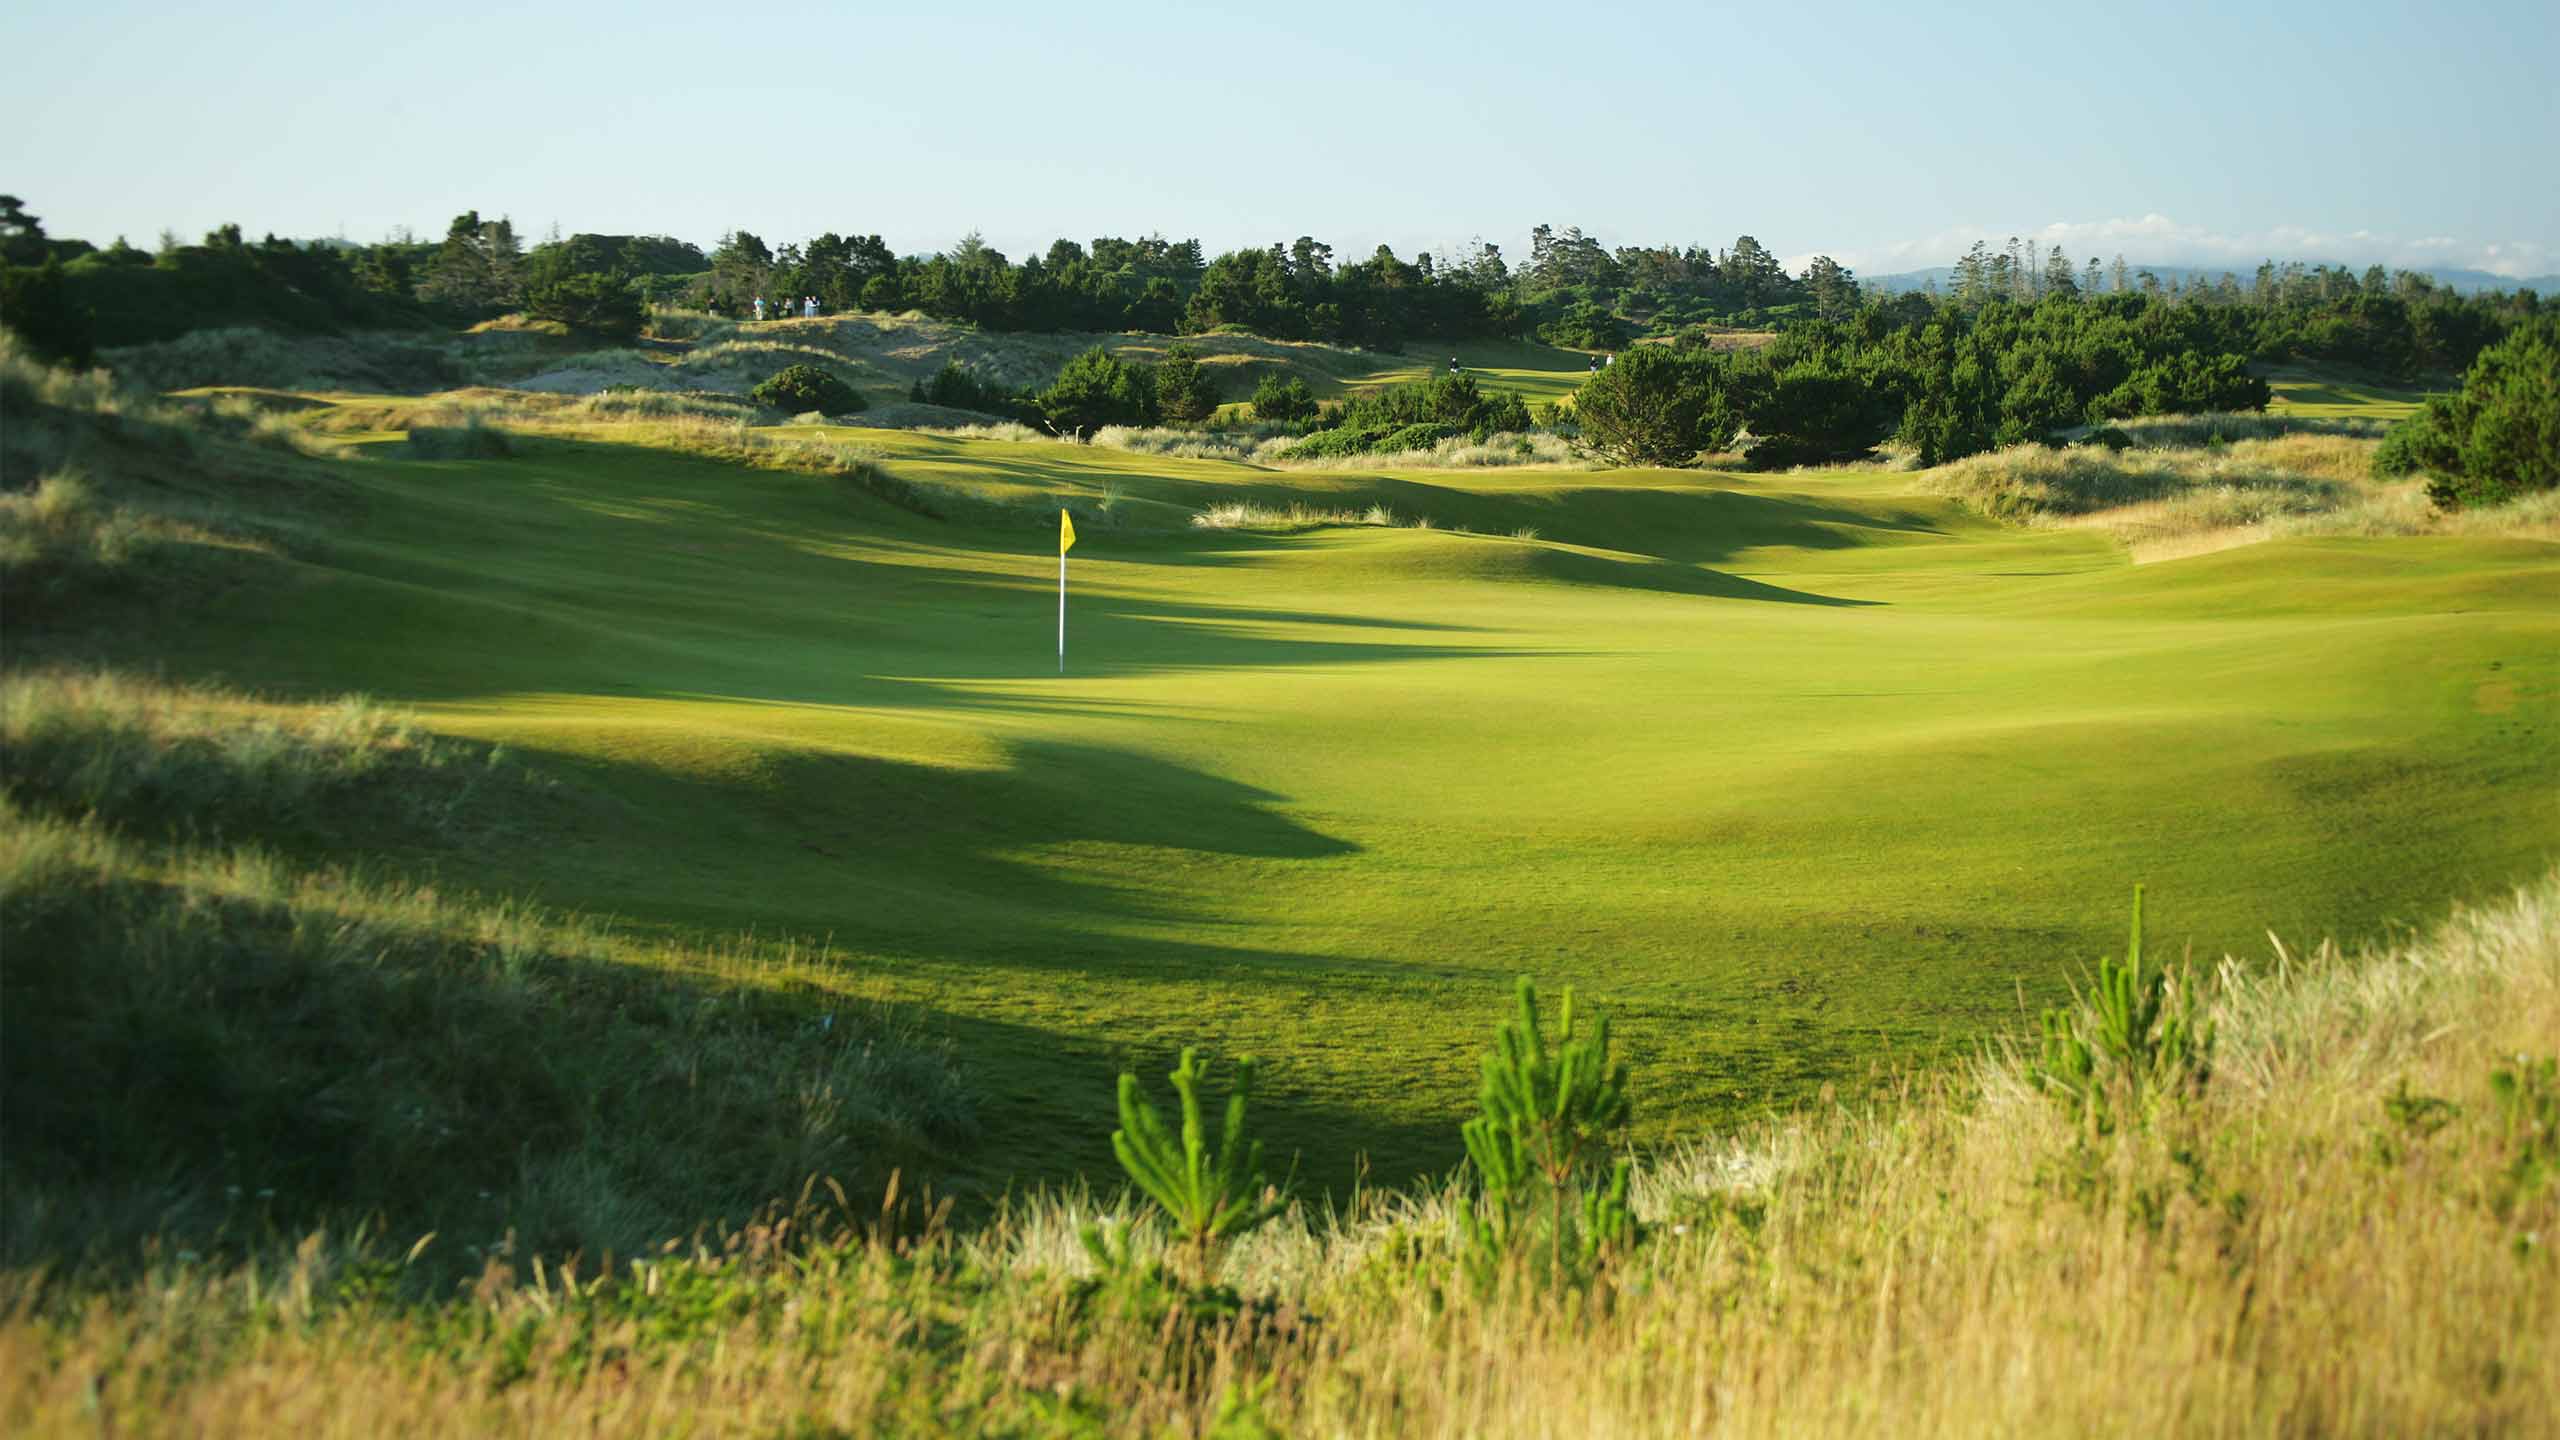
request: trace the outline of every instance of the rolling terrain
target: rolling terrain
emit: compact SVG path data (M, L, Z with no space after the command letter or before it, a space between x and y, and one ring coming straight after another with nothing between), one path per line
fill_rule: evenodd
M2138 567L2102 533L2001 527L1891 471L1322 474L1050 444L791 426L966 509L844 479L687 453L648 424L558 424L517 440L512 458L421 460L387 428L338 437L344 519L318 548L96 644L99 659L293 699L361 692L413 711L428 732L502 746L560 785L529 822L471 846L391 846L372 862L459 893L519 898L672 937L823 937L841 996L889 1003L951 1040L981 1098L984 1138L949 1163L965 1192L1107 1174L1112 1075L1159 1071L1183 1043L1264 1059L1263 1133L1317 1187L1450 1166L1488 1020L1517 973L1604 999L1644 1085L1638 1138L1659 1141L1868 1083L1881 1067L1964 1053L2058 996L2117 932L2128 887L2148 883L2161 941L2263 956L2266 935L2376 937L2540 872L2560 837L2560 550L2537 539L2303 537ZM1401 523L1209 530L1190 517L1228 500L1390 513ZM1076 507L1067 671L1056 673L1054 509Z

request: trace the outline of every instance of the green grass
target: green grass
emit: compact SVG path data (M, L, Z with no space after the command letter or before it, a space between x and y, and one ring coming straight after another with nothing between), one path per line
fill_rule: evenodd
M844 992L918 1012L966 1058L986 1138L956 1163L975 1187L1107 1172L1113 1073L1162 1069L1182 1043L1260 1055L1273 1151L1319 1185L1450 1165L1487 1016L1520 971L1608 1000L1646 1089L1639 1133L1659 1140L1864 1082L1876 1066L1961 1052L2051 997L2112 937L2124 887L2148 881L2163 942L2263 954L2263 933L2371 935L2536 871L2555 849L2560 550L2516 539L2296 540L2137 569L2100 533L2003 529L1891 472L1285 474L1103 449L841 430L897 478L986 498L965 524L929 520L836 477L743 466L620 442L672 430L602 426L518 441L508 460L422 460L375 441L329 472L362 517L273 577L81 642L82 655L315 698L359 691L411 709L428 731L504 745L570 794L539 830L437 855L440 885L597 914L671 938L788 933L828 938ZM1428 518L1436 528L1196 529L1191 513L1230 500ZM1067 674L1054 673L1056 504L1079 507Z
M1359 389L1428 379L1447 372L1447 359L1453 356L1488 389L1516 392L1532 405L1567 399L1588 379L1591 354L1523 341L1417 341L1406 347L1416 363L1390 366L1348 388Z
M2425 390L2341 378L2324 373L2280 369L2268 378L2275 395L2270 414L2310 417L2353 418L2396 421L2416 412L2424 398Z

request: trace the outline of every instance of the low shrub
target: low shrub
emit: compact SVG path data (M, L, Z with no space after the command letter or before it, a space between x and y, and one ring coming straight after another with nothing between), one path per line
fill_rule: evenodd
M831 372L812 364L792 363L751 389L750 396L766 407L795 415L812 411L830 415L858 413L868 406L862 394Z
M1385 428L1339 428L1316 431L1279 452L1278 458L1288 461L1320 460L1369 453L1377 441L1391 433Z
M577 273L546 279L527 287L525 312L534 318L561 323L574 332L611 340L628 340L640 334L648 317L641 297L622 273Z
M919 403L1017 418L1027 409L1027 401L1019 392L955 360L949 360L929 378L915 382L909 397Z
M1402 453L1429 449L1464 432L1457 426L1432 423L1418 423L1401 427L1379 436L1368 447L1372 453Z

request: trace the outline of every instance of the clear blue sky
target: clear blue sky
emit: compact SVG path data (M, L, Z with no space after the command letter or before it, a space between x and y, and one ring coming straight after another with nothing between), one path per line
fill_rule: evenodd
M1213 250L1312 233L1346 251L1455 247L1480 234L1517 256L1533 223L1577 224L1606 240L1722 244L1747 231L1792 263L1825 251L1870 274L1948 262L1974 238L2038 233L2072 251L2160 262L2253 263L2261 254L2560 272L2560 5L2551 0L1973 7L1934 15L1908 3L1332 5L1021 4L833 4L373 7L299 0L244 6L28 3L0 15L13 92L0 177L58 235L150 242L236 220L250 231L376 239L403 225L432 235L463 208L513 216L522 231L667 232L704 243L741 226L777 243L827 230L882 233L901 253L940 250L973 227L1012 256L1060 235L1197 235Z

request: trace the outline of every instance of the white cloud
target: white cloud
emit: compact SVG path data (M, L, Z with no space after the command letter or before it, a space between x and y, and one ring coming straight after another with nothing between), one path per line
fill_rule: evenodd
M2132 263L2224 267L2245 273L2266 259L2409 267L2434 266L2477 269L2512 278L2560 271L2560 250L2532 241L2474 241L2448 236L2396 237L2362 229L2338 233L2288 225L2255 232L2222 233L2153 213L2136 218L2053 222L2042 226L2011 229L1983 227L1955 228L1914 240L1832 254L1861 274L1886 274L1951 264L1978 240L2000 249L2013 234L2048 248L2058 245L2081 265L2092 255L2108 261L2121 252ZM1812 254L1784 258L1789 270L1800 271Z

